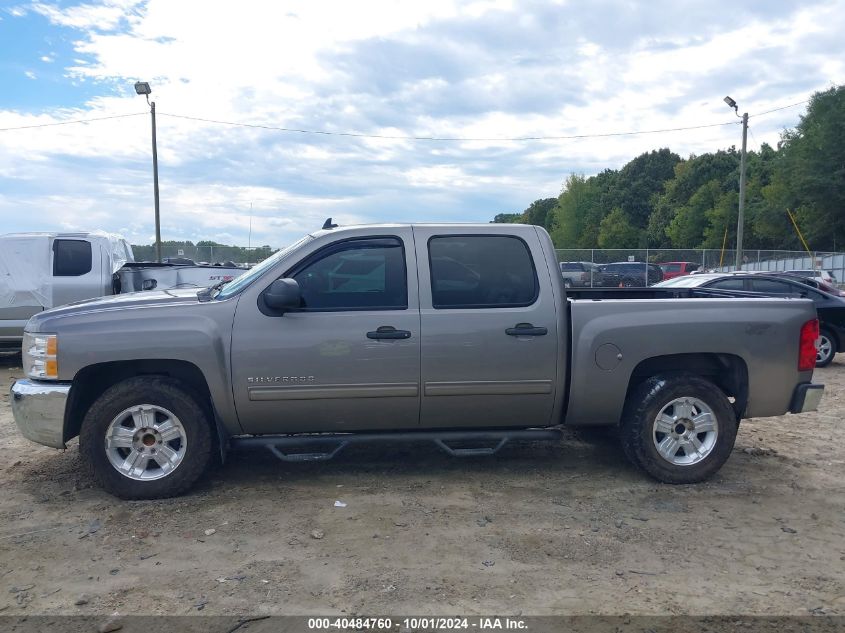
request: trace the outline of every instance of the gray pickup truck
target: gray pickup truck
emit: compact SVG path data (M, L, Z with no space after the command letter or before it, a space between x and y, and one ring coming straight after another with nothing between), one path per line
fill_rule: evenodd
M819 326L810 300L735 297L716 291L657 289L576 291L566 294L551 239L542 228L520 225L387 225L340 228L328 224L233 280L204 290L152 291L86 301L38 313L28 321L22 350L26 378L12 386L12 409L21 432L29 439L59 449L78 434L82 458L103 488L124 499L156 498L183 493L229 448L263 446L285 460L327 459L352 442L432 440L454 456L493 453L510 439L559 439L561 425L617 425L626 455L662 483L697 483L718 470L730 455L740 420L815 410L824 388L811 382Z

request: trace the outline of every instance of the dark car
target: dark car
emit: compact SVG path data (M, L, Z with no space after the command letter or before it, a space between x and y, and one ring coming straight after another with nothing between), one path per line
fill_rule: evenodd
M604 287L641 287L653 285L663 280L663 271L657 264L638 262L615 262L599 266L604 276Z
M824 289L827 284L789 273L772 274L750 273L711 273L679 277L660 283L659 287L686 288L697 287L724 290L751 292L772 296L806 297L812 300L816 308L820 325L820 335L817 348L817 367L824 367L831 362L838 351L842 350L845 343L845 298Z

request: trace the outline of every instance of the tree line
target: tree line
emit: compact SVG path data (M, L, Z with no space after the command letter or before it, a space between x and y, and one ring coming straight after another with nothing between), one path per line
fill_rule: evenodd
M183 257L197 262L214 263L232 262L237 263L258 263L278 250L268 245L248 248L240 246L225 245L214 241L203 240L195 243L191 241L162 241L162 257ZM156 261L155 244L151 245L132 245L133 254L136 261Z
M591 177L572 173L566 180L558 197L537 200L521 213L498 213L492 222L522 222L546 227L557 248L718 248L735 246L739 195L740 151L732 147L683 159L667 147L642 154L617 170L607 169ZM845 248L845 85L812 94L807 110L794 129L785 129L776 148L764 143L759 150L747 153L744 248L802 250L804 248L789 213L812 250L832 250Z

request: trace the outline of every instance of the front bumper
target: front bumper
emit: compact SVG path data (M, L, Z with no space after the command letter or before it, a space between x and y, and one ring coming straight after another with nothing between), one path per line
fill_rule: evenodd
M10 389L12 412L17 425L23 436L32 441L55 448L64 449L65 445L63 436L65 411L68 395L71 387L71 383L60 383L30 380L17 380Z
M790 413L802 413L816 411L824 392L824 385L808 383L804 383L798 385L795 389L790 407Z

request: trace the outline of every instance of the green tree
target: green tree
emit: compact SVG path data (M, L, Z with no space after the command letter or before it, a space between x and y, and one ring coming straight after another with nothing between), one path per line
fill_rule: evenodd
M785 214L787 207L795 211L801 229L813 249L831 249L835 243L845 244L845 85L813 94L807 110L794 130L787 131L782 135L781 154L773 181L783 181L785 188L779 191L777 199ZM770 199L774 199L774 190L770 190Z
M665 182L674 177L674 168L681 160L679 156L666 148L642 154L629 162L620 170L614 186L611 203L613 207L619 207L626 215L631 223L638 228L646 228L651 214L654 209L654 197L663 191Z
M589 200L591 187L584 175L571 174L565 182L561 193L553 210L554 219L551 234L556 247L561 248L576 248L583 231L586 206Z
M518 213L500 213L494 216L492 223L520 223L523 214Z
M543 227L549 229L554 218L553 211L557 203L557 198L536 199L522 214L523 217L522 221L526 223Z
M692 195L687 204L679 208L676 214L666 229L667 234L674 248L696 248L700 246L704 238L705 230L708 226L709 213L715 208L722 195L720 184L717 180L713 180L703 185Z
M610 212L600 223L598 235L598 247L612 249L635 248L639 246L641 234L642 232L633 225L621 208L617 207Z

